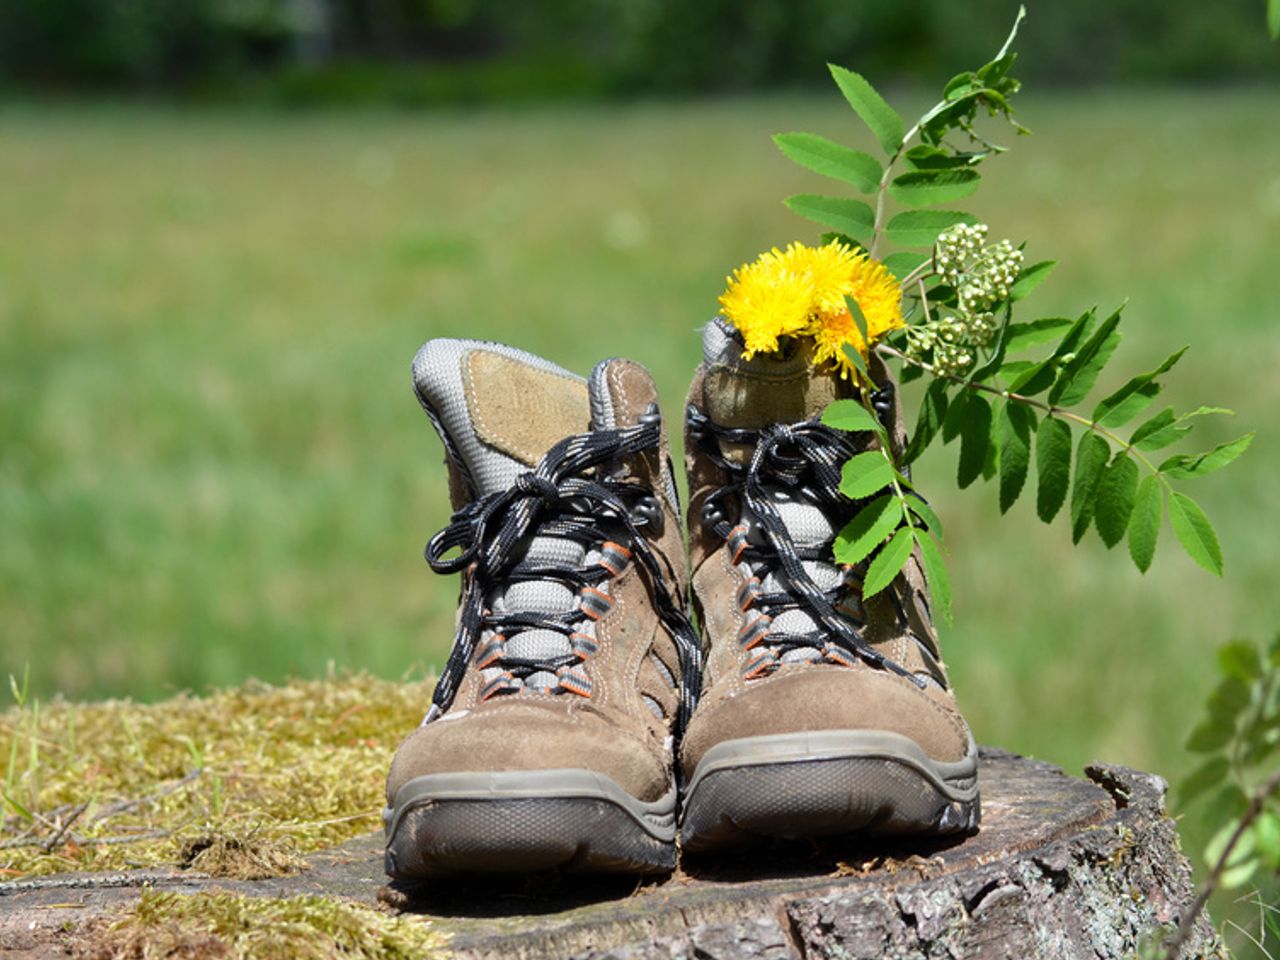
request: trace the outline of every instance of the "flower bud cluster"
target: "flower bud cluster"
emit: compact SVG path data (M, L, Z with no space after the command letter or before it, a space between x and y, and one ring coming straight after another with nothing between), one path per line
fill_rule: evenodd
M934 268L939 277L956 291L957 303L952 316L945 316L908 329L908 354L918 359L931 352L931 367L940 375L962 375L974 362L978 349L987 346L998 328L994 310L1010 296L1012 286L1023 266L1023 254L1006 239L987 244L989 229L985 224L958 224L940 235L935 245Z

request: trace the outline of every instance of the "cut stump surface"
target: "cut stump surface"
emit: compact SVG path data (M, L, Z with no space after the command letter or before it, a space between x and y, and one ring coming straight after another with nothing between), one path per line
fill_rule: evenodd
M984 747L981 758L982 828L975 836L931 843L844 841L762 846L730 857L692 861L664 882L543 875L507 880L467 880L416 888L384 885L380 834L309 855L309 868L291 877L240 882L175 872L75 875L0 883L0 958L62 956L75 947L76 934L131 903L143 886L180 892L225 891L267 897L320 894L417 914L451 937L450 950L459 958L594 958L983 957L1108 958L1128 956L1175 925L1193 900L1191 873L1163 804L1165 783L1158 777L1119 767L1090 766L1087 780L1068 776L1052 765ZM1218 948L1209 919L1202 915L1183 954L1188 957L1210 955Z

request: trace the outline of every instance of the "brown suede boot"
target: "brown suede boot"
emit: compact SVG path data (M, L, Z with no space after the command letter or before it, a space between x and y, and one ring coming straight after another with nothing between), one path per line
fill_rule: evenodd
M844 434L816 422L826 404L853 391L835 372L813 368L806 343L790 340L788 353L742 360L742 343L731 324L719 317L704 332L704 362L692 382L685 444L690 487L690 556L695 606L708 649L703 692L680 749L686 786L681 825L683 849L694 853L758 837L799 837L851 832L944 834L975 829L979 818L976 746L951 694L930 617L921 566L914 557L892 586L861 604L861 569L839 567L832 560L832 539L860 506L837 492L840 465L872 434ZM905 439L886 370L874 361L870 372L882 388L876 403L898 445Z
M674 867L676 807L672 731L681 712L681 678L697 677L698 642L682 610L687 578L679 510L652 380L642 367L620 359L601 362L586 381L530 354L496 344L462 340L432 340L414 358L415 391L445 445L455 516L427 545L427 559L438 572L462 572L462 592L455 643L423 724L401 744L387 782L386 871L396 879L412 879L456 872L520 872L550 868L656 873Z

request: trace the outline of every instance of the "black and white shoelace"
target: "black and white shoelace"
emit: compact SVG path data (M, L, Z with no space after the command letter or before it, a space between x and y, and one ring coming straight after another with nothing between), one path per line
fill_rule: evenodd
M661 520L661 510L647 486L609 476L609 467L660 445L660 421L654 408L635 426L569 436L552 447L534 470L521 474L510 488L478 498L457 511L446 526L429 540L424 555L435 573L463 572L461 614L453 647L434 692L426 723L447 711L472 660L496 669L496 684L487 685L486 692L517 691L532 674L551 672L561 679L552 693L590 694L590 679L578 667L594 650L594 643L577 628L607 612L610 599L596 587L634 557L643 571L657 613L676 643L680 661L679 707L674 726L677 739L690 718L701 683L702 656L698 638L680 604L668 587L660 561L649 542ZM559 582L578 594L582 602L563 612L510 611L499 613L486 609L486 599L495 589L523 581ZM551 658L508 656L491 640L478 650L482 637L498 638L523 630L550 630L570 638L573 653ZM522 546L535 536L569 540L600 551L602 562L587 567L525 559Z
M785 588L764 592L759 576L748 580L749 595L739 598L740 608L753 607L766 615L747 622L740 640L742 647L759 651L747 664L748 676L762 676L778 666L789 653L817 652L814 658L848 665L853 657L924 685L920 678L867 643L861 613L860 581L850 572L838 585L823 590L805 567L806 560L833 563L832 543L796 545L775 503L777 488L785 489L789 497L819 507L838 531L863 505L844 496L839 489L842 465L859 450L848 433L827 427L816 420L770 425L758 430L726 427L716 424L693 404L686 409L691 436L700 449L730 480L704 500L700 522L728 544L735 564L744 562ZM801 608L817 628L812 632L796 633L771 629L781 612ZM722 443L750 448L750 459L745 464L725 457ZM750 538L743 516L750 515L763 537ZM906 619L899 605L898 617Z

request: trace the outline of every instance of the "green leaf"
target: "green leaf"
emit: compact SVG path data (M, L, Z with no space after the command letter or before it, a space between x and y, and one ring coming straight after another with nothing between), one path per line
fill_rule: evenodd
M1218 650L1217 659L1220 669L1225 675L1235 677L1245 683L1251 683L1263 676L1264 669L1260 652L1254 644L1245 640L1234 640L1224 645Z
M1092 388L1098 376L1119 343L1120 336L1116 329L1120 320L1120 311L1118 310L1101 324L1088 340L1065 366L1057 382L1049 395L1049 400L1052 405L1071 406L1083 399Z
M1152 563L1160 531L1163 503L1160 482L1156 476L1148 474L1138 486L1128 530L1128 546L1131 557L1140 571L1145 573Z
M919 545L932 603L932 609L939 612L944 622L949 625L953 624L952 608L952 591L944 560L937 544L927 533L919 532L915 535L915 542Z
M1098 484L1095 508L1095 520L1099 535L1108 548L1112 548L1124 538L1134 509L1139 476L1139 470L1136 462L1121 450L1105 470Z
M1027 397L1033 396L1053 386L1057 373L1057 361L1051 357L1038 363L1027 364L1013 379L1009 384L1008 391ZM1006 364L1005 370L1009 368L1012 364Z
M1227 408L1211 406L1202 406L1177 418L1180 423L1194 418L1207 415L1218 415L1235 416L1235 411Z
M819 174L851 184L861 192L869 194L876 190L883 172L879 162L868 154L848 148L818 135L798 132L774 135L774 142L785 155L799 165Z
M1140 450L1153 451L1170 445L1189 433L1192 427L1179 426L1175 420L1173 408L1167 407L1139 426L1130 437L1130 445Z
M1209 759L1198 767L1178 784L1178 798L1180 805L1185 806L1209 789L1215 787L1225 779L1229 772L1229 763L1226 757L1219 755Z
M1067 363L1069 358L1074 358L1081 346L1092 331L1095 318L1094 310L1090 309L1074 321L1055 349L1052 357Z
M1006 353L1012 354L1054 339L1074 324L1069 318L1043 318L1034 321L1010 324L1007 332L1005 345Z
M1267 7L1267 22L1269 34L1272 40L1280 40L1280 0L1268 0Z
M1254 872L1258 864L1258 860L1254 855L1256 838L1252 830L1246 830L1241 833L1234 847L1228 850L1228 846L1237 828L1237 822L1233 819L1222 825L1206 847L1204 854L1205 862L1212 868L1226 855L1225 867L1219 875L1218 882L1219 889L1230 890L1243 885Z
M895 475L893 468L886 459L883 453L877 450L858 454L843 465L840 486L840 492L851 499L862 499L885 488L893 482Z
M1037 431L1036 446L1036 462L1038 478L1037 503L1037 512L1041 520L1047 523L1052 521L1062 506L1069 486L1072 439L1069 425L1059 418L1047 416L1042 421Z
M995 336L994 344L986 361L980 364L975 364L965 379L965 383L977 383L991 376L1000 369L1004 362L1005 354L1005 335L1009 327L1009 318L1011 312L1006 305L1000 326Z
M1188 479L1208 475L1228 465L1242 454L1250 445L1254 437L1252 432L1235 440L1220 445L1208 452L1195 456L1179 455L1164 461L1159 468L1160 472L1171 479Z
M921 207L953 202L969 196L977 190L980 178L978 171L971 168L948 170L913 170L899 175L889 184L889 193L897 201L907 206Z
M899 283L906 278L923 264L930 260L929 255L917 252L901 251L889 255L883 259L883 264Z
M960 489L965 489L982 474L990 441L992 418L992 410L989 402L980 395L972 394L967 402L968 409L961 435L961 447L957 475L957 482Z
M1219 576L1223 574L1223 559L1218 539L1210 521L1196 502L1184 494L1175 491L1169 496L1168 507L1169 518L1177 538L1189 556L1205 569Z
M904 162L913 169L949 169L969 166L971 162L970 155L953 153L928 144L919 144L907 150L903 155Z
M901 503L893 493L886 493L864 506L837 535L834 545L834 557L838 563L852 565L860 562L879 546L895 531L902 521Z
M906 501L912 511L931 531L941 542L943 538L943 526L941 521L934 510L916 493L909 491L906 495Z
M950 400L942 426L942 437L944 444L948 444L961 434L963 428L967 410L967 406L971 395L971 391L962 389Z
M1024 485L1029 465L1031 433L1035 427L1034 416L1028 407L1010 400L1003 408L1001 414L999 449L999 468L1000 472L999 503L1001 512L1006 513L1018 498Z
M1273 811L1264 811L1259 814L1252 827L1256 842L1257 851L1267 868L1273 871L1280 871L1280 815Z
M1168 357L1157 369L1133 378L1115 392L1101 401L1094 409L1092 419L1103 426L1114 427L1123 426L1143 411L1160 391L1160 385L1154 382L1155 378L1165 373L1175 365L1188 348L1184 347Z
M914 543L911 528L901 527L893 537L876 555L869 566L863 587L864 600L878 593L890 585L910 557Z
M896 153L902 144L905 133L905 125L901 117L894 111L865 78L854 72L833 64L827 64L832 76L847 101L875 136L888 156Z
M785 205L796 214L839 231L861 241L870 241L874 228L874 213L869 205L858 200L807 194L799 194L786 199Z
M1025 298L1046 279L1056 264L1056 261L1049 260L1036 263L1022 269L1010 290L1010 301L1017 301Z
M934 380L925 393L915 428L901 461L904 466L913 462L920 456L932 441L940 428L946 413L948 399L946 394L947 382L942 380Z
M958 211L942 210L910 210L899 213L890 219L886 227L886 238L895 244L911 247L925 247L933 244L941 232L957 224L962 223L971 225L977 223L977 218L970 214Z
M821 420L824 425L843 431L854 432L870 431L880 434L885 431L881 422L856 400L848 399L835 400L824 409Z
M1207 718L1196 727L1189 736L1186 745L1187 750L1194 753L1214 753L1222 749L1229 742L1234 731L1234 726L1223 723L1220 719Z
M1071 501L1072 538L1074 543L1079 543L1092 522L1095 506L1095 494L1104 469L1110 457L1110 448L1106 440L1093 432L1084 432L1077 447L1076 462Z
M865 381L873 386L876 385L868 370L866 360L858 350L850 344L844 344L841 348L844 355L849 360ZM855 312L851 314L856 317L860 316L860 312ZM860 324L860 331L866 324Z

